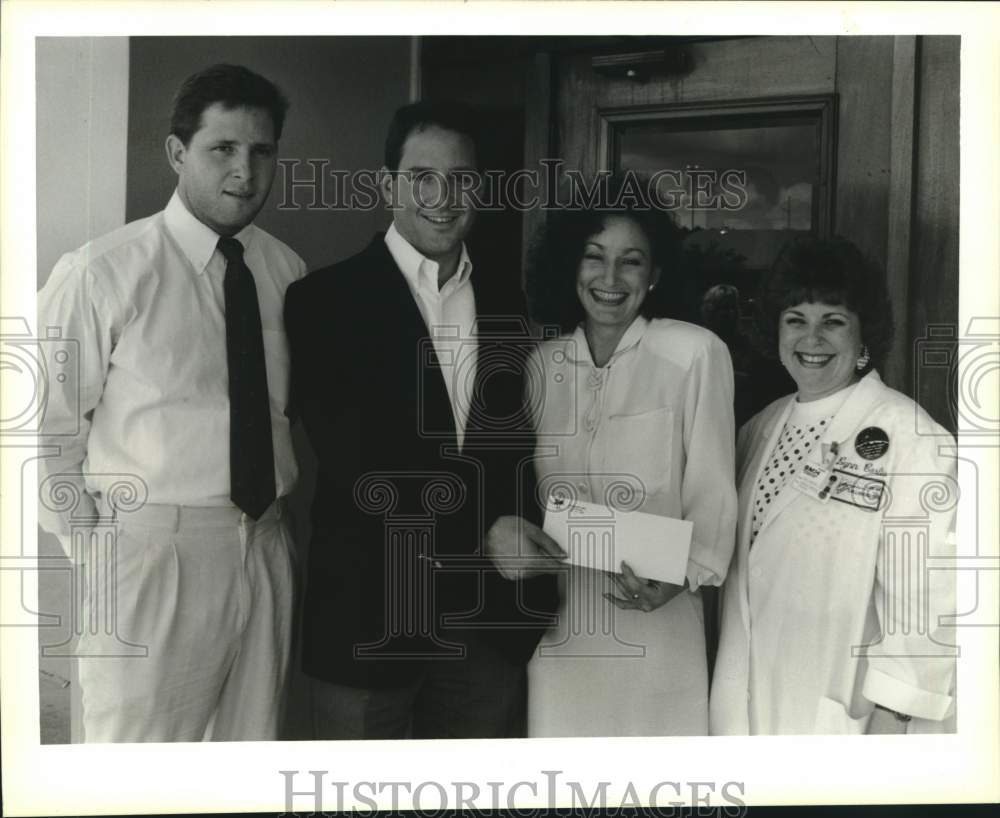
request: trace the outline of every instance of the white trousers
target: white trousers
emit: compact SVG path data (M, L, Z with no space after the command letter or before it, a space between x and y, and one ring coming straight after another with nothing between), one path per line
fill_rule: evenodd
M98 572L88 570L87 576L98 576L97 584L84 593L84 616L113 626L85 629L78 646L85 742L274 740L277 736L290 655L294 576L291 538L280 500L257 523L234 508L204 508L152 505L120 515L115 549ZM93 610L97 605L113 605L111 615Z

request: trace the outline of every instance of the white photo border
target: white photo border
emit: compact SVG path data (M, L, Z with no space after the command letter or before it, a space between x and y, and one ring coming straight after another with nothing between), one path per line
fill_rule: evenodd
M358 782L440 782L451 795L457 781L478 782L484 794L478 808L506 807L513 784L526 781L511 798L522 809L569 805L569 789L559 787L561 803L547 804L547 783L555 770L560 782L577 781L589 795L601 781L610 781L608 804L620 804L630 782L641 797L663 782L678 782L681 792L661 787L662 805L674 801L693 807L691 782L713 782L709 804L735 806L720 795L726 782L738 782L729 795L747 804L939 803L998 800L998 656L996 627L960 628L959 727L957 735L848 738L825 736L729 738L707 737L678 738L336 743L331 742L153 745L38 745L38 639L33 627L4 627L0 629L0 702L4 804L11 815L286 811L286 771L296 771L294 790L311 788L310 770L325 771L325 810L337 809L335 781L347 782L345 800ZM962 36L961 151L960 327L981 314L1000 315L997 293L1000 174L996 148L1000 141L1000 9L993 4L765 3L496 3L150 2L7 2L3 6L2 77L0 300L3 315L35 316L34 36L244 35L455 34L715 34L956 34ZM998 479L996 440L993 447L963 448L960 455L977 463L980 487L979 520L969 502L960 506L959 534L979 529L980 553L992 557L994 569L978 582L978 599L966 595L958 610L977 605L997 611L997 519L993 511ZM5 441L0 465L3 568L21 557L22 533L35 531L34 511L9 489L34 482L33 465ZM22 599L30 606L38 593L31 572L1 571L0 622L11 622ZM490 781L502 781L499 804L489 803ZM296 810L312 812L311 799L296 797ZM382 809L392 806L388 787L376 799ZM426 792L427 809L440 806L434 789ZM410 805L404 790L399 806ZM17 393L1 398L16 403Z

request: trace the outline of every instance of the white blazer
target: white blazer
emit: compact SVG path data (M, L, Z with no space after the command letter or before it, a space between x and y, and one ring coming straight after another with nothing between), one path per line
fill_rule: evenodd
M927 558L954 554L953 521L958 495L955 458L938 452L954 446L954 440L909 398L887 387L873 371L861 380L834 417L816 450L828 457L838 481L826 501L786 484L770 507L753 546L749 547L755 486L796 399L794 394L772 403L742 427L737 444L738 538L735 562L723 587L722 630L710 701L711 734L825 734L864 733L875 703L915 717L910 729L932 731L953 714L954 652L940 616L954 610L953 572L928 569ZM828 455L836 441L837 454Z

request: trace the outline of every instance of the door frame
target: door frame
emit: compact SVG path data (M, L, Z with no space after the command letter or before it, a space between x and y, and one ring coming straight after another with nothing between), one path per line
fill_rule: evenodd
M818 114L820 119L819 189L816 195L818 207L815 229L818 237L829 237L835 222L836 156L837 112L837 94L780 96L709 102L690 102L597 108L599 120L598 171L612 171L619 146L619 136L615 126L625 123L722 118L765 118L770 115L807 114Z

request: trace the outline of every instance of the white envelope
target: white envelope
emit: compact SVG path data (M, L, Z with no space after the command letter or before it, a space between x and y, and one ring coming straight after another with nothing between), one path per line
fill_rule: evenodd
M640 577L680 584L685 580L693 530L692 522L636 511L623 511L602 505L551 495L547 502L543 530L557 542L569 555L566 561L577 566L619 573L622 560Z

